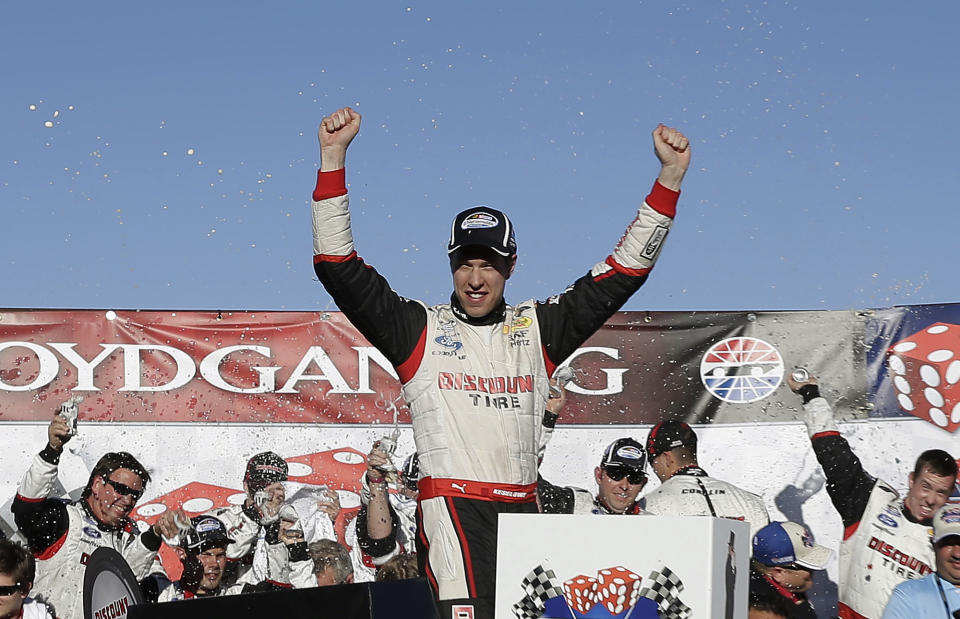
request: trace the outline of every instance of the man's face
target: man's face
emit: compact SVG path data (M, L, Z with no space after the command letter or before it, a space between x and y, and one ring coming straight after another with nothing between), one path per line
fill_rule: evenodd
M209 592L216 590L220 585L227 560L225 548L210 548L197 554L197 558L202 569L202 572L197 589Z
M641 471L611 465L607 467L595 467L595 477L598 487L598 497L602 503L614 512L622 513L633 505L646 482L645 478L637 482L637 475L642 475ZM621 477L618 481L615 477Z
M773 579L783 587L792 592L797 593L803 593L812 588L813 584L812 571L796 566L791 568L783 567L774 568L772 575Z
M143 492L143 483L139 475L129 469L119 468L108 475L96 478L91 487L91 492L87 499L88 505L94 516L105 525L116 526L130 513Z
M336 580L334 566L328 565L320 572L316 574L317 587L321 587L339 584Z
M18 617L26 594L21 590L6 595L0 594L0 617ZM8 574L0 573L0 588L15 586L16 584L12 577Z
M909 479L909 489L904 502L906 506L915 517L922 521L929 521L937 510L945 504L953 489L955 482L954 477L938 475L925 467L918 477L910 472Z
M960 587L960 536L950 536L943 539L937 544L935 549L937 570L938 574L949 582Z
M468 246L457 251L451 261L455 295L468 315L477 318L485 316L495 309L503 298L505 283L511 274L515 263L515 259L508 259L487 248L476 246Z

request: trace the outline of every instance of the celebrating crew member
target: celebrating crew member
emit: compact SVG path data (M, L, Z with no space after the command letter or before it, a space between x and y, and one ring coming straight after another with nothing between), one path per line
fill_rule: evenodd
M790 605L789 619L817 619L817 614L806 594L813 586L812 572L824 569L832 554L829 548L815 544L809 531L801 524L786 521L771 523L759 530L753 538L752 545L750 592L751 598L780 598Z
M174 536L179 532L171 514L165 514L149 529L142 533L128 517L151 477L141 463L128 452L106 453L95 465L79 500L73 504L51 496L58 474L58 466L64 444L73 437L67 420L57 413L48 427L48 443L33 461L22 481L12 505L15 521L37 560L35 594L49 604L60 619L81 619L83 614L81 593L87 558L99 547L111 547L122 555L138 579L145 578L161 544L162 535Z
M660 486L644 498L646 510L652 514L678 516L711 516L745 521L750 524L751 536L771 521L762 498L724 481L711 477L698 465L697 450L697 436L688 424L671 419L661 422L652 428L647 437L646 448L651 466L661 482Z
M0 539L0 619L53 619L46 605L28 597L34 582L35 574L35 561L28 549L10 540Z
M228 587L222 584L228 560L227 549L235 541L228 537L226 528L222 521L210 515L201 515L191 519L191 528L180 536L179 545L175 547L175 551L183 566L181 580L170 583L160 594L158 601L163 602L292 588L289 582L236 583ZM277 555L276 561L291 561L291 571L297 568L295 561L310 563L306 545L302 539L302 535L286 536L287 527L281 527L280 539L285 545Z
M642 285L656 260L673 219L681 182L691 160L687 137L660 124L653 132L654 149L661 165L658 181L611 255L550 302L504 303L504 287L516 264L517 249L512 222L501 211L483 206L467 209L454 218L447 250L453 278L453 293L448 304L432 306L396 295L384 278L358 258L353 243L344 168L347 148L360 129L361 115L346 107L323 119L318 133L322 163L313 197L314 262L319 279L351 322L397 369L410 410L420 462L418 558L440 602L441 615L460 614L484 619L493 616L498 513L534 511L539 439L550 374Z
M803 398L804 421L816 456L827 479L827 491L844 525L844 534L840 549L839 595L838 614L843 619L879 619L894 588L902 581L921 577L933 571L934 559L930 530L932 516L947 500L953 488L958 464L949 454L941 450L928 450L921 454L908 478L908 492L903 499L890 484L869 475L838 430L830 405L820 394L817 379L812 376L800 383L788 375L788 386Z
M628 436L617 440L606 447L602 455L600 465L595 468L594 475L598 489L595 497L583 488L555 486L541 478L538 487L539 499L543 513L608 514L646 514L636 500L647 481L645 453L641 444Z
M261 535L262 528L273 525L275 530L278 525L280 511L284 504L285 494L283 483L288 477L288 464L278 454L269 451L256 454L248 460L242 485L247 496L242 504L212 510L208 513L224 523L228 537L234 541L225 548L228 562L224 583L228 587L242 581L258 580L251 573L256 545Z

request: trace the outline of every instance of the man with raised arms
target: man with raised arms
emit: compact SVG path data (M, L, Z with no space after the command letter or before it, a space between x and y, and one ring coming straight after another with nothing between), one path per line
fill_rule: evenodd
M345 107L324 118L318 131L322 163L313 197L314 263L318 278L350 321L396 367L411 414L420 465L417 554L422 568L438 599L442 617L493 618L498 513L536 512L537 455L550 374L643 285L673 221L682 180L691 160L688 139L679 131L659 124L653 132L654 150L661 164L659 178L612 253L564 292L544 302L530 301L507 306L503 289L516 264L517 248L512 221L501 211L480 205L455 216L447 246L454 291L448 303L431 306L396 295L385 279L359 257L354 248L344 169L347 148L360 129L361 116Z

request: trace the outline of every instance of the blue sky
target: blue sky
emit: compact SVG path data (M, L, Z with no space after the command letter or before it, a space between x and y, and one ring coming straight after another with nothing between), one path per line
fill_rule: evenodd
M323 115L343 105L353 105L365 118L347 160L357 248L405 296L445 301L451 288L443 250L450 219L461 208L486 203L509 212L517 228L520 263L506 293L513 301L554 294L609 253L657 173L649 133L659 121L686 131L695 148L676 225L650 281L626 309L837 309L954 301L958 137L955 28L960 12L956 3L844 2L749 2L473 3L448 1L392 3L16 3L5 6L0 24L0 133L0 198L4 273L0 306L13 308L334 309L312 272L308 201L318 163L315 129Z

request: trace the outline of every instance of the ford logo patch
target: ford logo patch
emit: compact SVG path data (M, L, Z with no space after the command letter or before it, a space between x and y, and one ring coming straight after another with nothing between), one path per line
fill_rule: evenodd
M82 528L83 533L88 536L97 539L101 538L101 534L99 530L93 527L87 526Z
M877 517L880 522L890 527L896 528L898 525L897 521L893 518L885 513L880 513Z

